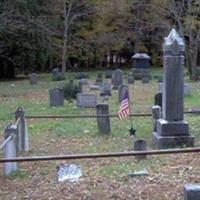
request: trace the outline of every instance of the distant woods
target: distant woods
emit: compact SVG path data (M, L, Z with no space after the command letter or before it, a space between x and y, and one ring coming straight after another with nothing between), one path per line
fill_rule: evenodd
M186 62L191 79L197 80L200 61L200 4L199 0L170 0L168 1L158 0L66 0L0 0L0 78L12 78L17 73L46 72L56 67L60 67L63 73L68 70L72 70L98 68L111 68L121 66L131 66L131 56L137 52L144 52L150 55L152 59L151 61L153 66L162 66L162 48L163 38L169 33L170 29L174 26L184 38L186 43Z

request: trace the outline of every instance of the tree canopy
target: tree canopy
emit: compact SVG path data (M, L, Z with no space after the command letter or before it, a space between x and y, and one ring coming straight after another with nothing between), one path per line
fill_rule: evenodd
M60 0L53 1L49 0L0 0L0 78L13 77L16 72L19 73L42 72L51 70L55 66L62 68L63 74L67 69L109 67L126 66L130 65L131 57L135 52L144 52L149 54L152 58L152 66L162 66L162 47L163 39L174 25L184 38L187 45L186 51L187 65L191 78L196 79L195 75L197 67L200 63L200 2L197 0L171 0L167 1L157 0Z

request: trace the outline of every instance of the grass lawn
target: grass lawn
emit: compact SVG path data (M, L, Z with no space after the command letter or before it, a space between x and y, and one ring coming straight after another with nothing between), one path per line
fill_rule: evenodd
M199 158L199 154L190 154L186 155L152 156L143 161L139 161L134 158L119 158L72 161L39 162L29 163L23 163L19 164L19 170L8 178L3 177L3 166L0 164L0 199L102 199L136 199L167 200L168 198L176 200L182 199L183 191L183 185L188 182L198 182L200 177L199 173L200 167L198 162ZM98 133L96 119L91 119L28 119L28 127L30 143L30 151L29 156L49 155L79 153L86 153L128 151L132 149L132 141L129 135L130 121L127 119L120 121L116 118L111 118L111 134L108 136L103 136ZM21 80L0 82L0 144L3 140L3 130L10 123L14 122L14 113L18 107L23 106L26 111L26 115L67 115L96 114L95 109L82 109L76 108L75 102L71 102L65 101L64 107L49 107L48 96L48 90L55 87L61 86L67 81L51 82L51 74L43 74L39 76L39 81L37 85L30 85L27 79ZM153 79L149 84L143 84L137 80L134 85L129 85L129 90L131 102L131 113L150 113L154 100L154 96L158 89L158 85L157 80ZM84 176L81 181L73 184L67 182L63 184L57 182L56 167L62 163L72 163L78 163L82 168ZM140 118L133 118L133 123L137 137L146 139L148 144L149 149L153 149L151 138L153 123L151 117L142 117ZM185 97L185 110L192 108L198 108L200 104L200 82L191 82L186 78L191 87L192 91L190 96ZM200 141L200 116L194 116L188 115L184 117L190 123L190 132L196 136L196 146L198 146ZM118 91L112 91L112 95L108 102L109 104L110 113L114 114L118 112L119 107L118 96ZM148 169L149 173L148 177L127 178L127 174L131 171L143 169L144 167ZM90 72L90 82L95 81L96 72ZM161 75L161 70L155 69L150 72L154 75ZM67 80L74 78L74 73L67 73ZM102 98L98 96L98 102L102 102ZM4 153L0 152L2 158ZM126 76L129 71L125 71ZM87 87L84 91L89 91ZM94 91L98 94L100 91Z

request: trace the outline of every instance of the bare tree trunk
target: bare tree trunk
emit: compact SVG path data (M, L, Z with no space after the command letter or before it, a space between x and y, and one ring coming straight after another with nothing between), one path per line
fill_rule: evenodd
M64 36L63 47L62 62L62 74L64 75L66 71L66 66L68 57L67 53L67 49L68 35L69 23L69 19L72 7L73 1L74 0L70 1L68 8L68 10L66 9L66 5L65 0L64 1Z
M134 52L137 53L139 52L140 44L141 42L140 39L141 41L140 32L141 31L139 26L140 26L138 21L139 19L140 13L139 9L136 14L136 38L134 48Z

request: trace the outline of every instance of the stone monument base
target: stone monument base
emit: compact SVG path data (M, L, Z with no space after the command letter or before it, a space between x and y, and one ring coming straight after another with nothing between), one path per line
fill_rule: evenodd
M156 132L153 132L152 137L153 144L159 149L173 148L180 147L185 147L183 146L189 147L193 147L194 145L195 137L192 135L184 135L168 136L162 136Z
M184 121L168 121L164 119L161 119L157 120L156 126L157 130L156 128L158 134L162 136L178 136L189 135L189 126L188 122Z

